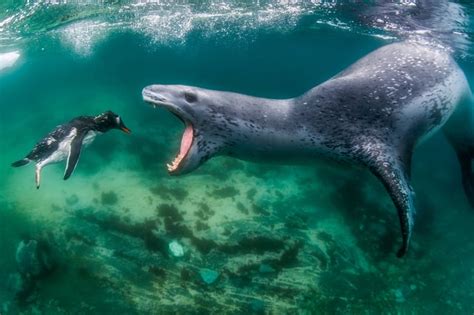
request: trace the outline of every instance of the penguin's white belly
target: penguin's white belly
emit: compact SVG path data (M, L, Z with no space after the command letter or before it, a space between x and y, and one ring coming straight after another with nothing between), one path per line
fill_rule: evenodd
M73 128L68 136L63 139L59 144L57 150L52 153L49 157L39 162L37 166L42 167L49 164L56 163L60 162L67 159L69 155L71 147L71 143L77 135L77 129ZM93 142L97 133L93 131L89 131L84 138L82 144L83 146L87 146Z
M82 144L85 147L91 144L94 140L96 136L96 135L101 134L100 132L90 131L89 131L84 138Z
M72 140L76 137L77 133L77 129L73 128L69 134L63 140L59 142L57 150L56 150L49 156L45 159L41 161L36 165L40 168L41 168L46 165L59 162L64 160L68 157Z

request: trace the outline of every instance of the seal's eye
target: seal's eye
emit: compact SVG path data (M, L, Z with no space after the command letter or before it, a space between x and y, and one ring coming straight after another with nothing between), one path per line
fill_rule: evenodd
M184 95L185 99L188 103L192 103L197 101L197 95L195 93L189 92L185 92Z

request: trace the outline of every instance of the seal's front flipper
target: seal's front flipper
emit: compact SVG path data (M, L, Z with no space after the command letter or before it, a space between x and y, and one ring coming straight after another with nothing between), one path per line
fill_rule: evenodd
M457 154L461 169L462 183L466 196L472 208L474 208L474 175L471 162L474 157L474 148L464 151L458 151Z
M85 136L85 133L80 133L71 141L69 153L66 167L64 175L64 180L66 180L72 175L73 171L74 171L79 159L82 146L82 143Z
M398 212L402 236L402 245L396 254L399 258L405 255L408 249L413 227L415 210L414 203L414 194L409 182L409 170L405 167L410 164L411 155L404 155L403 159L388 149L384 149L384 146L371 146L371 151L368 158L365 159L367 165L375 176L383 183L391 198Z
M415 210L414 203L414 195L408 180L406 171L404 171L401 163L389 159L385 161L378 161L377 165L371 168L372 172L381 180L393 201L398 212L402 236L402 245L396 254L399 258L405 255L408 249L413 227Z

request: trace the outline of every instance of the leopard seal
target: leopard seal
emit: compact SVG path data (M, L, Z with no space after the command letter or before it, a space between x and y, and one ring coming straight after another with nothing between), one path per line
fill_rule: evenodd
M404 41L387 45L368 54L335 76L297 97L279 100L254 97L236 93L217 91L182 85L151 85L144 88L142 94L144 101L156 107L164 107L180 118L185 124L180 150L175 160L167 166L170 174L177 175L191 172L211 157L218 155L227 155L246 160L263 161L274 159L284 162L291 162L301 159L310 160L323 156L367 167L384 185L398 212L403 243L397 253L398 258L404 256L408 250L413 227L415 210L414 195L410 182L410 167L413 151L418 144L438 130L442 128L456 152L461 166L463 187L469 201L474 207L474 179L471 163L474 153L474 115L471 92L464 73L447 51L433 45Z

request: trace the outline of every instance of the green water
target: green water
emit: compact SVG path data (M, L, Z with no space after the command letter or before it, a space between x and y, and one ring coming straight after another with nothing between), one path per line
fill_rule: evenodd
M131 2L108 1L92 6L45 5L28 17L1 25L0 52L19 51L21 55L14 66L0 71L0 314L192 314L196 313L343 314L396 314L400 313L473 314L474 310L474 213L465 200L455 155L441 135L437 135L418 148L413 160L413 180L418 208L412 246L404 259L394 257L400 241L397 213L382 186L368 171L326 161L315 161L313 165L293 166L255 164L222 157L212 159L190 175L170 178L165 166L178 150L182 124L168 111L150 108L141 100L141 89L148 84L184 84L272 98L293 97L324 81L369 52L396 39L398 35L350 22L346 7L305 6L239 7L234 3L218 11L211 5L199 8L184 6L127 8ZM34 166L13 169L9 164L25 155L52 128L79 115L94 115L107 110L118 113L133 132L130 136L114 130L102 135L82 153L77 169L69 181L62 181L64 163L45 167L40 191L34 188ZM34 286L20 298L13 280L19 268L14 256L20 240L27 237L47 243L56 266L52 272L34 281ZM471 56L469 11L466 7L466 41L453 43L454 54L470 81L474 82L474 60ZM5 20L26 7L14 1L5 1L0 18ZM184 257L173 257L167 248L173 240L184 248ZM207 268L218 273L217 279L208 285L201 275ZM144 19L149 9L156 19ZM242 12L236 17L225 17L230 12Z

